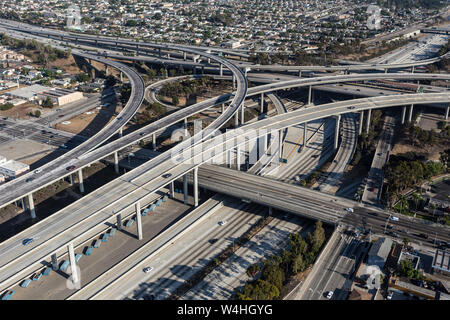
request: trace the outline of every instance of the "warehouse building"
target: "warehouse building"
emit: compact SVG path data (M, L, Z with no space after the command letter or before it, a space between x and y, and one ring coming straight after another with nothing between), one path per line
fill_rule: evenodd
M384 266L388 256L391 250L392 244L392 240L383 237L378 239L375 243L373 243L371 248L368 253L368 259L367 264L370 265L375 265L379 267L382 270Z
M29 165L28 165L24 163L13 160L10 160L0 163L0 174L4 175L8 180L16 178L21 175L29 171Z
M83 98L83 94L79 92L61 88L53 88L39 85L35 84L27 87L25 87L5 93L6 94L14 98L21 99L28 101L34 101L38 103L41 103L49 97L54 104L59 106L64 105L71 102L77 101Z
M54 88L56 89L49 90L39 94L38 96L40 100L44 100L48 97L51 99L54 104L59 106L76 101L77 101L83 98L83 94L81 92L69 90L70 89Z
M445 276L450 276L450 251L445 250L441 250L437 249L433 260L432 267L435 273L440 274L447 275Z

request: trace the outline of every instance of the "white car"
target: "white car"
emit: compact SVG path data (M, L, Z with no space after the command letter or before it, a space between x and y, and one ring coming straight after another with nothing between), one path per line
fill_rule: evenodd
M393 296L393 291L389 291L387 297L388 300L391 300Z
M222 220L221 222L220 220L218 224L221 226L225 225L227 222L226 220Z
M34 169L34 174L36 174L42 171L40 169L36 169L35 171Z
M348 213L349 212L353 213L354 211L354 209L349 207L345 209Z
M151 271L154 269L152 267L147 267L142 270L146 273L152 272Z
M389 220L390 219L392 221L399 221L399 218L394 216L390 216Z
M327 294L326 298L329 299L331 299L334 293L333 291L329 291Z

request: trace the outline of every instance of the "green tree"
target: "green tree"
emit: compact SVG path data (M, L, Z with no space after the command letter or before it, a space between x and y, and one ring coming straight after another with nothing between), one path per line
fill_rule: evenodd
M41 111L39 110L35 110L34 115L35 117L39 118L41 115Z
M253 264L251 264L247 269L247 273L250 277L254 277L261 269L261 266L257 263Z
M50 97L45 97L47 98L43 101L42 106L46 108L52 108L54 105Z
M269 263L264 266L264 267L261 274L261 279L262 279L272 284L278 288L279 289L281 289L284 279L284 274L277 264L273 263Z
M315 229L313 233L312 234L308 233L308 241L311 247L311 249L313 253L317 253L320 249L325 240L325 231L323 227L322 228L322 223L321 221L317 221L315 225Z
M259 279L255 281L246 285L244 288L242 294L237 297L242 299L240 300L271 300L278 297L280 293L278 288L274 285L267 281L261 280L263 279Z

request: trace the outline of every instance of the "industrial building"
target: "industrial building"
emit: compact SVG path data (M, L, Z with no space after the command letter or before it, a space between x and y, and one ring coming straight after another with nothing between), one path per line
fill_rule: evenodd
M83 94L80 92L69 90L70 89L54 88L48 87L35 84L27 87L25 87L5 93L7 95L14 98L21 99L28 101L33 101L40 104L49 97L54 104L60 106L72 102L77 101L83 98Z
M435 273L442 274L448 276L450 276L450 251L445 250L441 250L437 249L433 259L432 267Z
M391 250L392 244L392 240L383 237L378 239L375 243L373 243L371 248L368 253L368 257L367 264L370 265L374 265L378 266L382 270L384 266L388 256Z
M8 160L6 161L0 162L0 174L4 175L5 176L7 180L13 179L29 171L30 167L27 164L13 160ZM2 159L6 159L3 156Z

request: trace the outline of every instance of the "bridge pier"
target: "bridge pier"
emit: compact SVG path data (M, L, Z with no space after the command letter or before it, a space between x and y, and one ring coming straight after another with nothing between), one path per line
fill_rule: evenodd
M114 152L114 169L116 174L119 174L119 165L118 156L118 152L116 152L118 151Z
M116 220L117 228L118 230L122 230L122 223L121 214L119 214L116 216Z
M258 159L262 157L266 152L267 148L267 134L264 134L258 138Z
M401 124L404 124L405 123L406 111L406 106L403 106L402 109L402 113Z
M283 141L282 132L281 128L278 132L279 140L279 156L280 162L283 157Z
M236 168L239 172L240 170L241 160L241 156L240 151L241 151L239 146L237 146L236 149Z
M411 73L414 73L415 69L415 68L413 65L411 68Z
M78 172L79 188L80 192L83 193L84 193L85 189L84 191L84 187L83 176L82 169L79 169Z
M445 120L448 120L449 110L450 110L450 106L447 106L445 114Z
M169 185L169 196L172 200L174 197L174 181L172 181Z
M30 213L32 219L35 219L36 217L35 209L34 205L34 201L32 195L32 193L31 193L27 195L28 205Z
M260 113L263 113L264 111L264 93L261 93L260 104Z
M268 207L268 215L271 216L272 216L273 212L273 208L272 207Z
M184 200L184 204L188 205L188 181L187 172L183 177L183 184Z
M336 121L335 129L334 142L334 150L337 150L338 146L339 134L340 125L341 115L338 115L335 117Z
M193 183L194 203L194 207L197 207L199 202L199 198L198 181L198 167L195 167L193 171Z
M371 109L369 109L367 114L366 123L366 134L368 134L370 129L370 127Z
M304 122L303 125L303 148L307 147L307 122Z
M161 48L158 48L158 55L160 59L161 57Z
M139 200L135 205L136 218L137 234L138 240L142 240L143 237L142 226L141 208Z
M73 185L74 183L74 178L72 172L69 176L70 185Z
M51 260L52 268L55 272L56 271L59 269L58 263L58 260L56 254L52 254L51 256Z
M226 165L230 168L232 167L231 158L231 150L227 150L226 153Z
M155 132L152 136L152 147L153 151L156 151L156 136Z
M311 84L309 87L308 100L308 105L312 104L311 103L312 88Z
M76 264L74 252L73 243L70 243L68 246L68 253L70 262L71 270L72 283L74 284L79 283L79 278L78 271L76 267Z
M360 111L359 127L359 135L363 134L362 133L363 125L364 111Z
M223 114L225 110L225 105L223 102L221 105L221 113Z
M412 121L413 109L414 105L412 104L410 107L408 117L408 122L411 123Z
M187 54L184 50L183 55L183 60L186 61L187 59Z
M298 72L298 77L302 77L302 72L300 69Z
M239 121L238 116L239 111L236 111L235 115L234 116L234 126L236 129L239 125Z
M244 125L245 123L245 107L244 100L240 108L241 110L241 125Z
M123 83L123 72L120 72L120 82Z
M224 65L220 64L219 71L219 75L222 76L223 76L223 66Z
M118 132L119 137L122 137L123 135L123 128L121 127Z

